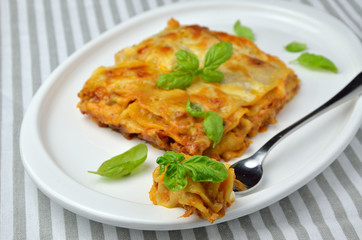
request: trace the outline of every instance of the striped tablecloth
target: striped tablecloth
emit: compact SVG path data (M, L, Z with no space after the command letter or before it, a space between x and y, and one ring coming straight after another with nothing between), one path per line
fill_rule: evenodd
M350 144L331 166L309 183L287 197L268 207L244 217L212 226L178 231L144 231L120 228L92 221L68 211L46 197L35 185L24 170L19 150L19 132L23 116L33 95L51 72L72 53L100 34L127 19L146 11L168 4L174 4L172 0L49 0L0 0L0 24L1 28L0 47L0 84L1 96L0 101L1 109L0 116L1 134L0 147L1 155L0 172L0 239L159 239L362 239L362 129L360 128ZM362 0L292 0L309 5L333 15L348 25L357 36L362 40Z

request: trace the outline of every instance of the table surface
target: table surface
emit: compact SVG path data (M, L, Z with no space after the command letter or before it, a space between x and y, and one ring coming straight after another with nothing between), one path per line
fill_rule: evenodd
M90 220L66 210L45 196L35 185L26 173L22 164L19 148L19 135L22 119L33 95L51 72L71 54L89 41L96 38L100 34L125 20L149 10L176 2L171 0L79 0L75 1L67 0L44 1L38 0L0 0L0 23L1 27L0 46L0 72L1 108L0 117L1 133L0 148L1 154L0 171L0 239L245 239L362 239L362 131L360 127L351 142L340 156L323 172L310 182L292 194L266 208L235 220L200 228L171 231L144 231L115 227ZM362 40L362 0L293 0L302 4L306 4L331 14L346 24Z

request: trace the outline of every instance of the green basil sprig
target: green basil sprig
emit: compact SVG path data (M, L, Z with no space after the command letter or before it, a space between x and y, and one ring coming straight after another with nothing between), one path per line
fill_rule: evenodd
M146 144L141 143L133 147L127 151L110 159L106 161L99 167L97 171L87 171L90 173L96 174L107 177L112 178L120 178L124 176L129 175L133 170L139 166L146 160L147 156L147 152L148 150Z
M203 121L203 128L205 133L208 137L210 139L213 141L213 147L215 147L220 141L222 137L223 133L223 120L220 115L219 116L216 112L210 111L205 111L202 105L198 104L191 103L189 99L188 100L186 105L186 109L189 114L195 117L202 117L206 116Z
M163 156L159 156L156 162L160 167L159 174L165 173L164 179L164 183L167 188L172 191L176 191L184 189L188 183L187 178L187 174L193 181L210 182L214 182L216 183L224 181L228 176L228 172L224 164L220 162L211 159L205 156L196 155L189 158L188 160L184 161L184 154L180 153L176 153L172 151L167 151Z
M201 75L204 80L208 82L219 82L223 79L224 75L222 72L216 71L218 67L229 59L232 55L232 44L228 42L221 42L210 47L210 48L206 54L205 59L204 67L199 70L199 61L196 55L188 51L184 50L179 50L176 54L176 60L177 64L173 67L171 72L169 73L162 74L159 78L156 85L160 88L168 90L176 88L180 89L184 89L190 86L194 77Z
M330 71L336 73L338 72L338 69L332 61L327 58L323 56L309 53L303 53L294 61L291 62L297 62L304 66L308 68L315 69L321 69Z
M250 40L250 41L254 41L255 39L254 34L251 28L247 27L248 26L243 26L240 21L241 20L237 20L235 24L234 25L234 31L237 36L241 36L246 38Z
M285 46L285 49L290 52L300 52L305 50L307 46L306 44L295 41L292 42Z

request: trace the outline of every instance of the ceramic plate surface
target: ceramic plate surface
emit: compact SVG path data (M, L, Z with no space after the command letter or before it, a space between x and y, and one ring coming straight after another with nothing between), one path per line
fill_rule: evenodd
M77 94L94 69L101 65L112 66L114 54L123 48L137 43L163 29L168 19L172 17L184 24L197 24L233 34L233 25L239 18L243 24L252 28L256 37L255 43L264 51L279 57L295 70L302 81L300 92L278 115L278 123L269 127L268 131L255 137L245 156L250 155L275 134L319 106L341 89L362 69L362 49L361 44L348 28L334 18L322 12L303 5L286 2L243 1L237 2L189 2L170 5L150 11L124 22L91 42L74 54L51 74L32 100L22 124L20 140L22 160L26 170L43 193L67 209L88 218L105 223L129 228L159 230L183 229L210 225L209 223L194 216L187 218L180 218L184 209L170 209L153 205L148 196L152 183L152 172L156 166L155 159L164 153L150 146L147 161L130 176L119 180L109 180L87 172L89 170L96 170L102 162L136 145L140 140L126 140L122 135L105 128L100 128L76 108L78 100ZM220 219L216 223L237 218L265 207L283 198L308 182L330 165L348 144L361 124L362 114L362 99L357 99L340 106L310 123L291 135L272 150L265 163L265 177L259 187L247 195L237 195L235 203L228 209L224 218ZM326 56L339 67L339 74L309 70L290 62L298 57L299 53L290 53L284 50L284 46L294 40L307 43L309 52Z

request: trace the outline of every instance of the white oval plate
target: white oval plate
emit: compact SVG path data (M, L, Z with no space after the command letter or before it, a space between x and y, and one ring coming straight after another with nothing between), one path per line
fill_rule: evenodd
M113 65L113 55L119 50L137 43L164 28L168 19L173 17L183 24L197 24L207 26L211 29L232 33L233 25L237 19L254 30L257 45L266 52L278 56L293 68L302 80L300 92L278 115L278 123L270 127L267 132L258 135L245 155L249 155L277 132L308 113L324 102L350 81L362 68L362 51L361 44L348 28L332 17L314 9L299 4L284 2L256 1L224 2L190 2L170 5L143 14L123 23L97 38L74 54L51 74L32 100L23 122L20 139L21 153L24 167L41 191L67 209L90 219L113 225L138 229L166 230L191 228L210 225L209 223L194 216L187 218L178 218L184 213L183 209L169 209L153 205L149 199L148 194L152 184L152 171L156 166L155 159L164 153L149 146L149 155L145 163L130 176L116 181L108 180L93 174L89 174L87 170L96 170L101 163L137 144L139 140L125 140L122 135L98 126L80 113L76 107L78 100L77 94L94 69L101 65ZM344 104L319 118L290 136L271 152L265 164L265 179L255 191L247 195L238 195L234 204L227 211L225 217L216 222L227 221L253 212L274 203L304 185L327 167L340 154L350 141L361 123L362 115L362 99ZM323 55L333 60L340 70L338 74L308 70L296 64L288 63L299 55L285 51L284 46L293 40L308 43L308 51Z

